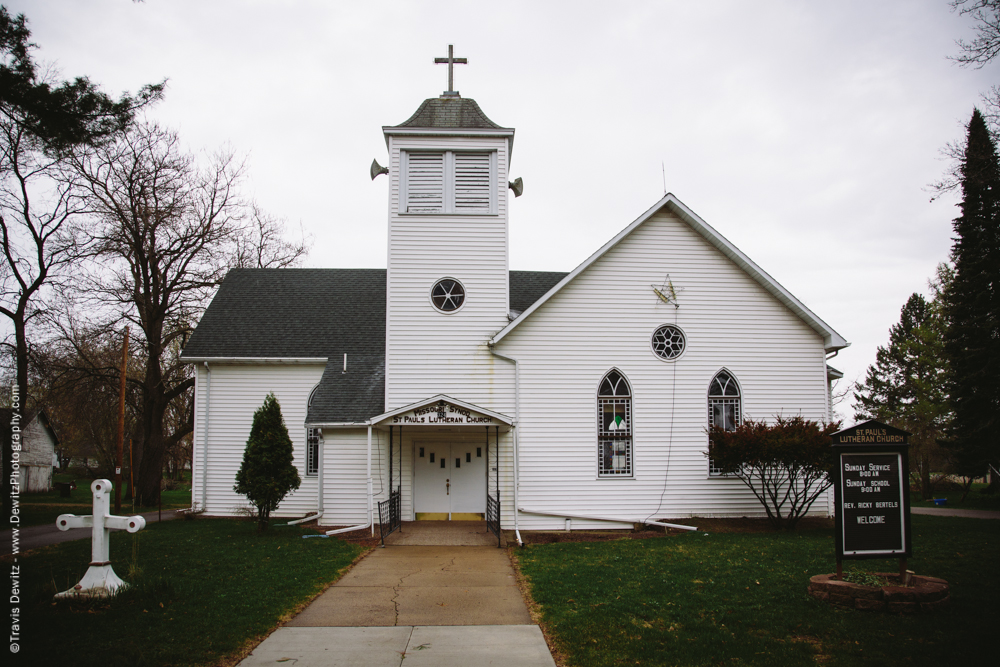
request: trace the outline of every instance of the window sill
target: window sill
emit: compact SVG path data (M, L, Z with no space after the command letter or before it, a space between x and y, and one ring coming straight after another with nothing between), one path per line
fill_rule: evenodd
M499 217L499 212L398 212L397 215L401 217Z

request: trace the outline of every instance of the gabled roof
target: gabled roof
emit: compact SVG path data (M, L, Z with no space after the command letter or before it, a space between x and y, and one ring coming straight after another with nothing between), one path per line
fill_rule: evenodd
M666 208L679 217L745 272L768 292L823 337L825 350L829 352L847 347L849 343L731 243L675 197L672 193L668 193L652 207L561 280L543 296L537 300L516 319L494 336L490 345L498 343L569 283L660 210Z
M371 418L373 423L379 423L401 414L443 401L464 409L481 413L509 426L513 423L513 419L506 415L442 394L431 397L401 407L389 412Z

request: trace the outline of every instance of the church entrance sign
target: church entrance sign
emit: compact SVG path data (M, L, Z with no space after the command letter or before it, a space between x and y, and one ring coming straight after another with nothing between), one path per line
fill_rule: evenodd
M842 559L883 558L901 558L901 572L905 572L905 560L912 554L908 479L909 475L907 433L876 421L869 421L833 434L835 457L834 475L836 530L836 555L840 574Z
M437 426L458 426L467 425L484 426L495 425L500 423L492 417L461 406L455 405L442 400L436 403L419 407L404 413L392 416L389 423L393 425L410 426L414 425Z

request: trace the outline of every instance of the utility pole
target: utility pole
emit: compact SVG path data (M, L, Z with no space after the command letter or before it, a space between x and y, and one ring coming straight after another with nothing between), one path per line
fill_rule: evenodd
M121 510L121 491L123 456L124 426L124 417L126 382L126 374L128 354L129 327L125 326L122 353L118 422L117 439L117 456L115 472L115 513L119 514Z

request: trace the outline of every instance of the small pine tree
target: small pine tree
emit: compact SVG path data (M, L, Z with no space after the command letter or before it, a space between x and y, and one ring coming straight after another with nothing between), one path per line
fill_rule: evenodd
M959 473L968 476L985 474L990 465L1000 468L1000 165L995 144L979 111L975 109L968 127L967 143L961 166L962 190L961 216L954 221L955 238L952 252L955 269L953 281L946 293L949 325L945 342L945 351L950 360L952 373L949 389L954 415L946 444L952 449ZM996 492L998 485L994 474L990 490Z
M281 413L280 406L274 394L270 392L262 405L254 414L253 423L241 466L236 476L235 492L246 496L257 511L258 533L267 530L270 514L290 491L299 488L301 481L298 471L293 464L293 446Z
M876 363L868 367L865 381L856 385L855 396L856 421L878 420L912 433L910 463L916 465L921 481L921 492L924 498L933 496L932 470L941 471L944 466L937 442L942 435L950 413L945 385L948 366L943 350L946 322L941 312L942 305L937 297L930 304L920 294L914 293L901 310L900 321L890 329L889 345L877 349ZM950 270L945 264L938 268L938 280L931 284L936 288L949 280Z

